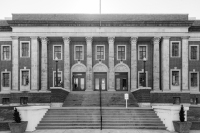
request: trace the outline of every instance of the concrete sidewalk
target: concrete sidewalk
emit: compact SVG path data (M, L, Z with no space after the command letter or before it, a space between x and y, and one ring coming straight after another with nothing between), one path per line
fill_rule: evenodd
M121 130L123 129L105 129L101 130L93 129L60 129L58 130L38 130L31 132L24 132L27 133L177 133L175 132L171 132L164 130L159 130L143 129L133 129L131 130L127 129ZM200 133L200 130L191 130L190 133ZM0 131L0 133L10 133L10 131Z

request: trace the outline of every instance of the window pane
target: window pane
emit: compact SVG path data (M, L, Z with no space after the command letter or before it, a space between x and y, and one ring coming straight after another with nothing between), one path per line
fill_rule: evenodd
M9 73L3 73L3 77L2 86L5 87L9 87Z
M95 81L95 89L99 90L99 78L96 78Z
M101 87L102 85L102 90L105 90L105 78L102 78L102 82Z
M172 56L179 56L179 43L172 43Z
M172 85L175 86L179 86L179 71L172 71Z
M3 55L3 60L9 60L10 58L10 50L9 46L3 46L3 50L2 57Z
M197 87L198 86L197 83L197 73L191 73L191 86L193 87Z
M76 46L75 49L76 49L75 53L76 51L75 55L77 56L74 58L78 60L83 59L83 47L81 46Z
M25 57L29 56L29 44L27 43L22 43L22 57Z
M122 86L123 90L127 90L127 80L128 79L124 78L122 80Z
M29 85L29 71L22 71L22 83L21 81L22 85L22 86L26 86Z
M61 46L54 46L54 60L57 56L58 59L61 59Z
M120 78L117 78L116 81L116 90L120 90Z
M191 59L197 59L197 46L191 46Z
M85 83L84 78L82 78L80 79L81 85L81 90L84 90L85 84L84 86Z
M139 46L139 59L143 59L145 57L146 59L146 46Z

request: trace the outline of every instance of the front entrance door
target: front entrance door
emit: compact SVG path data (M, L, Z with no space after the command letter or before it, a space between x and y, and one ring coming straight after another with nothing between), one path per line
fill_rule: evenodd
M128 73L115 73L115 87L117 91L127 91L128 89L127 85L128 87Z
M94 90L99 91L99 90L106 91L107 89L107 74L105 73L95 73L94 76Z
M86 86L85 83L85 73L73 73L72 82L73 87L73 91L85 91Z

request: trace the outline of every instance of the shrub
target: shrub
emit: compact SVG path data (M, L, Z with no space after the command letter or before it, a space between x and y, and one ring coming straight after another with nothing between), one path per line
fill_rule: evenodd
M21 123L21 120L20 115L16 108L14 109L13 120L17 123Z
M181 109L179 113L179 117L181 122L184 122L185 121L184 110L183 105L181 105Z

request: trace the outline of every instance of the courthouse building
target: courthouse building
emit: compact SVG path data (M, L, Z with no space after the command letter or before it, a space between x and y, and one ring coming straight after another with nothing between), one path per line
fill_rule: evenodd
M38 104L62 103L68 94L74 91L78 91L84 93L101 90L105 92L113 93L118 91L132 93L138 101L142 103L163 104L172 104L177 102L191 104L198 104L198 99L200 99L199 77L200 65L199 53L200 47L200 21L196 20L190 20L187 14L88 14L13 14L11 20L0 20L0 101L0 105L8 104L15 105L26 103L31 104ZM149 95L149 100L143 101L143 95Z

